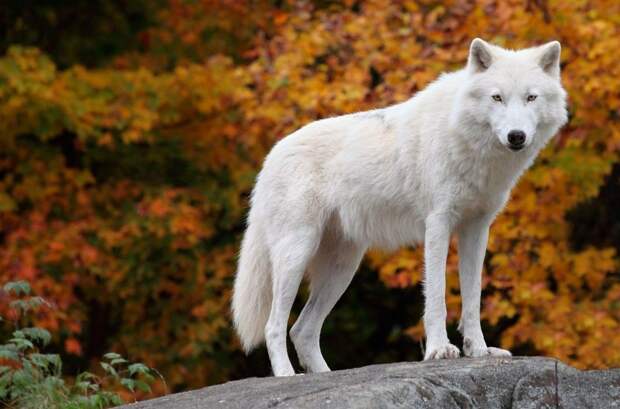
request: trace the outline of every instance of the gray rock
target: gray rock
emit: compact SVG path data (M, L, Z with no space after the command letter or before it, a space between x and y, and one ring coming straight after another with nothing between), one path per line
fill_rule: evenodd
M210 408L235 409L290 408L371 409L406 408L529 408L620 408L620 369L593 371L580 371L553 359L536 357L516 357L512 358L487 358L398 363L371 366L322 374L312 374L283 378L250 378L123 406L124 409L196 409Z

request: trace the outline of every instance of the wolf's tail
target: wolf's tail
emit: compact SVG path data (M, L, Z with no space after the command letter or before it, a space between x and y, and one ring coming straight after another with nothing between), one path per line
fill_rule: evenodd
M235 280L232 301L233 321L245 352L249 352L264 340L265 326L269 317L272 298L271 281L271 266L268 248L256 223L250 223L246 231L242 242L237 274Z

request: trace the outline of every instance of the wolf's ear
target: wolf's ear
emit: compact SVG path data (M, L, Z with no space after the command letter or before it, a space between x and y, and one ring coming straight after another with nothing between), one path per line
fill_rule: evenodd
M555 77L560 77L560 62L561 46L558 41L554 41L541 46L541 53L539 59L539 64L543 71Z
M491 51L489 46L486 42L479 38L476 38L471 42L468 60L468 67L474 72L480 72L484 71L489 68L492 63L493 59Z

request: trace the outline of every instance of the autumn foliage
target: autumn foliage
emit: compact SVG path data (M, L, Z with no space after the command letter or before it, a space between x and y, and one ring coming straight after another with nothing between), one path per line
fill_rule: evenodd
M569 216L596 198L620 158L620 67L616 58L620 45L620 3L611 0L569 1L410 1L276 2L170 0L154 12L152 25L136 34L140 46L109 57L106 63L85 68L78 62L59 70L53 56L30 44L12 44L0 60L0 275L2 282L19 279L31 282L35 291L56 305L38 316L39 324L59 335L53 342L82 364L113 349L160 370L171 387L182 388L221 381L241 372L239 346L229 325L230 290L249 192L264 155L276 140L314 119L387 105L407 99L443 72L463 66L471 39L478 36L506 47L520 48L555 39L562 41L562 78L569 95L570 121L521 180L508 205L492 226L483 282L483 320L498 331L490 341L520 352L552 356L583 368L620 366L620 288L618 255L613 244L587 237L575 245L575 224ZM365 269L378 277L388 288L420 287L423 273L421 249L405 248L393 254L370 252ZM448 319L455 325L460 311L456 255L452 250L448 270ZM392 337L424 338L417 316ZM354 308L371 309L375 306L361 303Z

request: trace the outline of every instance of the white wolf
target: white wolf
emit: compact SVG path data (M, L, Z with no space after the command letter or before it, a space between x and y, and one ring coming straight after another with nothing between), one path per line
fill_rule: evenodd
M463 336L465 356L510 355L508 351L487 346L480 325L481 272L490 223L507 202L510 190L549 140L567 120L566 95L560 80L560 44L556 42L512 52L476 38L471 44L466 68L443 76L407 101L390 107L315 121L280 140L266 158L253 191L247 229L243 239L232 304L235 325L246 352L265 339L274 375L283 376L295 374L286 350L287 324L290 310L305 272L310 280L311 295L290 334L302 366L309 372L330 371L320 351L319 338L323 322L349 284L366 250L370 247L393 249L404 244L424 242L426 359L458 358L460 349L450 343L446 332L445 271L450 235L458 235L459 272L463 305L459 328Z

